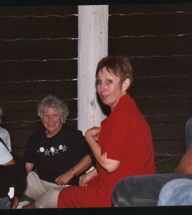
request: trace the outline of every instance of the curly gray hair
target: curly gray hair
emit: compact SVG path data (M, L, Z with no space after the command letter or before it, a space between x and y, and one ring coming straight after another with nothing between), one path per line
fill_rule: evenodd
M45 97L44 97L39 103L37 107L37 115L41 118L42 118L44 110L48 108L58 109L60 111L61 117L64 119L62 120L66 120L69 113L67 104L62 100L56 97L56 96L49 95Z

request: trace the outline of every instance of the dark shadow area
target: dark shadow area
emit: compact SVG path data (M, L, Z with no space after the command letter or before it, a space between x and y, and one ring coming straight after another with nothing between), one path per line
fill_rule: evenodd
M102 215L163 215L179 215L177 214L186 215L192 213L192 207L186 206L177 206L171 207L141 207L113 208L91 208L61 209L34 209L28 210L30 209L12 210L1 210L2 214L8 215L17 214L25 214L32 215L30 214L36 215L40 215L38 214L45 215L49 214L60 215L89 215L93 214Z

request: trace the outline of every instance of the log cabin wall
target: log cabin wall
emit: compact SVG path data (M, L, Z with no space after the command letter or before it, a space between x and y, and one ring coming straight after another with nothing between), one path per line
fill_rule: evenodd
M27 141L32 132L40 127L40 120L37 115L36 107L40 99L49 94L55 95L66 100L69 107L70 113L68 118L71 125L76 127L77 109L77 57L78 25L77 6L66 6L62 7L0 7L0 25L1 29L0 38L0 82L1 86L0 91L0 100L5 109L5 117L3 125L10 133L13 151L21 156L26 146Z
M191 32L192 4L154 4L144 5L109 5L109 55L123 55L129 58L134 70L134 81L130 93L149 123L152 132L156 154L156 156L176 156L184 153L185 130L185 122L192 114L192 48L192 36ZM68 122L73 126L77 127L77 63L78 23L77 6L55 7L0 7L0 24L1 28L0 41L0 81L1 85L0 92L0 100L4 105L6 112L3 126L9 130L11 136L13 151L21 155L26 146L27 140L33 131L39 128L40 121L36 113L36 107L40 99L49 94L55 95L66 100L69 107L70 113Z
M149 123L152 132L156 154L156 158L164 155L174 157L184 153L185 135L185 124L188 118L192 116L192 24L192 4L142 4L140 5L117 5L109 7L109 55L123 55L129 58L134 70L134 78L131 93L139 108L146 118Z

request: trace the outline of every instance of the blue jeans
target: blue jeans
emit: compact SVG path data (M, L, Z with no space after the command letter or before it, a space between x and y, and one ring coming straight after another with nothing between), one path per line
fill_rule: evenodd
M161 190L159 197L158 204L158 206L169 206L188 205L192 205L192 179L187 179L181 178L183 179L175 179L165 184Z
M1 197L0 200L0 209L10 209L11 207L12 202L11 201L8 197Z
M159 195L160 192L162 187L168 182L174 179L181 178L191 178L192 180L192 176L181 175L177 174L157 174L153 175L133 176L122 179L118 182L113 190L112 195L112 200L113 206L117 207L144 206L157 206Z
M185 147L186 151L187 151L190 145L191 143L192 145L192 116L191 118L187 120L186 125L185 131L186 133L186 138Z

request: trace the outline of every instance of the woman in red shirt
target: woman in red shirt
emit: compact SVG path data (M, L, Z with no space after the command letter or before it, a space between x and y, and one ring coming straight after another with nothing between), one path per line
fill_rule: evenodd
M93 127L86 132L85 137L89 145L96 160L96 165L95 169L80 177L79 186L73 186L63 189L60 193L58 199L58 207L62 208L73 207L112 207L111 198L112 190L117 182L121 179L128 176L136 175L155 174L154 155L153 144L150 130L148 124L137 107L134 101L127 92L132 82L132 68L127 58L119 56L121 57L104 57L98 64L96 72L96 84L97 92L103 104L109 106L111 110L110 114L106 119L101 122L101 127Z

